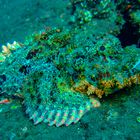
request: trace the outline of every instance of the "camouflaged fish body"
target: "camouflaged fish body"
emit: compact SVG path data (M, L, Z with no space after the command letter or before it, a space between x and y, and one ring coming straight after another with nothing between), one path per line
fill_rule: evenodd
M29 76L32 76L27 78L24 84L25 88L23 88L24 96L25 96L24 105L27 107L26 112L29 116L34 122L34 124L37 124L43 121L43 122L48 123L49 126L56 125L56 126L60 126L64 124L67 126L71 124L72 123L76 123L85 113L86 112L91 109L91 108L100 106L100 104L97 100L93 99L88 99L90 98L85 96L79 93L75 93L71 91L69 91L61 93L57 90L55 90L56 85L55 81L58 79L54 77L58 77L59 73L54 67L52 64L46 64L45 68L44 68L39 79L40 80L35 82L35 81L38 76L40 76L40 73L36 72ZM32 94L30 91L31 87L33 89ZM44 71L45 74L43 74L43 71Z
M139 69L138 69L140 57L140 50L134 47L122 49L119 40L112 35L101 35L97 40L89 35L87 40L82 31L77 32L63 31L60 29L55 29L42 31L27 38L24 44L14 43L3 47L3 51L0 55L1 64L0 62L0 88L3 94L14 95L18 95L22 96L24 105L29 118L34 121L34 125L44 121L51 126L54 125L59 126L64 125L68 126L72 123L78 122L81 117L91 108L99 107L100 105L99 101L94 98L95 95L100 98L104 95L107 95L115 91L140 82Z

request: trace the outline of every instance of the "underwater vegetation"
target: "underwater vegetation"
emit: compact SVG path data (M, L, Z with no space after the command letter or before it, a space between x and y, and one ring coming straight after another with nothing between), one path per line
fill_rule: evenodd
M50 126L55 125L58 127L62 125L69 125L78 122L85 113L92 108L100 107L99 99L108 96L118 90L140 84L140 49L135 45L122 47L121 42L117 36L120 32L126 22L123 13L126 12L130 16L130 20L138 27L140 26L139 13L137 6L136 6L129 11L128 4L133 6L135 4L140 2L131 3L122 1L121 0L117 2L109 0L94 1L90 0L71 0L71 6L73 13L73 24L72 29L58 28L45 29L26 38L23 43L17 42L16 41L11 44L3 45L0 55L0 96L17 97L21 98L26 112L31 120L36 124L43 122L47 123ZM118 7L122 7L119 11ZM139 29L135 32L139 33ZM104 24L104 27L99 26Z

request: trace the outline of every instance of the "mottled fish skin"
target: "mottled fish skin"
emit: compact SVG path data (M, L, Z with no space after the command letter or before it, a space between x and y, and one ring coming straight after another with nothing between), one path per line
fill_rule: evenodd
M3 46L3 50L0 54L0 67L1 65L0 73L2 73L0 80L2 80L0 87L2 93L6 91L7 95L15 95L16 92L22 95L23 104L26 109L26 113L33 122L36 125L43 122L50 126L54 126L58 127L63 126L68 126L79 121L86 112L93 108L100 107L100 102L92 97L95 96L100 98L104 95L108 95L113 92L121 89L125 87L130 86L139 82L140 84L140 51L135 48L133 50L134 52L127 48L123 49L120 44L120 42L115 36L107 34L99 35L98 39L90 45L89 44L88 36L83 40L76 39L77 37L81 39L82 35L85 31L78 29L72 33L69 31L62 31L57 29L53 29L48 31L44 31L34 35L27 39L23 45L19 43L15 42L12 44L7 44L7 46ZM132 68L137 70L136 72L132 72ZM126 59L128 56L128 61L121 61ZM6 80L2 75L6 75ZM85 43L84 46L80 44ZM14 82L14 88L12 87Z

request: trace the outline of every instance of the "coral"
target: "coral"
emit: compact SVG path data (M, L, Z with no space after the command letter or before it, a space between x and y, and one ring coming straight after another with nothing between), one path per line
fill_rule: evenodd
M77 14L80 14L76 17L80 20L80 24L83 24L91 21L92 19L92 13L90 11L86 10L82 10Z
M117 10L118 3L110 0L95 0L97 1L89 0L71 0L71 10L73 11L72 14L71 22L73 22L76 26L76 28L84 28L85 30L90 27L91 27L91 30L98 30L93 32L95 32L99 33L99 32L101 29L103 33L104 30L108 30L108 32L112 34L112 33L116 35L117 34L121 31L120 30L124 24L125 22L123 17L118 8ZM107 26L105 25L109 25L109 27L105 27L102 29L101 25ZM96 28L101 27L98 29ZM98 24L98 26L95 25ZM111 27L112 25L112 29Z
M80 14L81 13L82 13L81 18L85 17L86 16L91 15L88 17L93 18L91 17L98 18L96 17L101 18L106 18L110 16L112 12L116 9L116 3L115 5L114 1L108 0L99 0L95 1L89 0L81 0L79 1L71 1L72 5L76 7L76 9L77 7L76 12ZM82 16L83 14L83 17Z
M138 24L140 27L140 10L137 10L130 13L131 20L132 18L133 23Z

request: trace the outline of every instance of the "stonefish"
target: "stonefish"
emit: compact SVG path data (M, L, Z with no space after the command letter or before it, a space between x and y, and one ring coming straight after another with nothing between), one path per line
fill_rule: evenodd
M110 34L103 34L96 36L86 34L80 30L74 31L70 31L57 28L40 31L39 33L35 33L26 39L24 43L15 42L2 47L2 51L0 54L0 92L1 96L17 96L23 99L23 105L27 115L28 113L29 118L33 120L35 125L41 122L46 122L49 126L55 125L58 127L62 125L69 125L78 122L83 115L89 110L100 106L99 98L101 98L123 88L132 86L132 85L140 83L140 49L133 46L122 48L118 39L114 36Z

